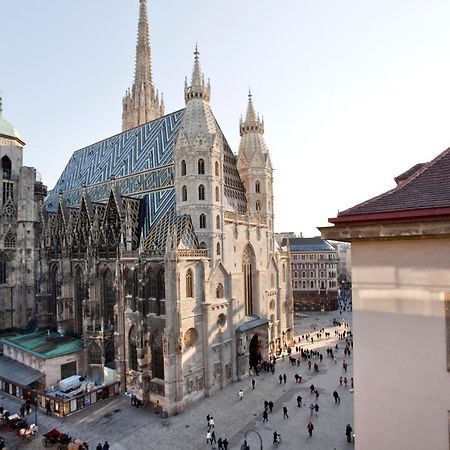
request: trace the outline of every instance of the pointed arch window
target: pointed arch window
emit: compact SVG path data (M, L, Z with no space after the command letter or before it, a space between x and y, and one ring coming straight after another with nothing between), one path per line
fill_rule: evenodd
M165 272L164 268L161 268L158 273L157 278L157 291L156 314L159 315L164 315L165 313L165 302L164 304L165 296Z
M205 174L205 163L203 159L199 159L198 162L198 174L202 175Z
M114 289L112 272L108 269L106 269L103 274L102 281L102 300L103 306L104 328L109 329L113 328L114 324L114 306L116 302L116 298Z
M199 225L201 229L205 229L206 227L206 218L205 214L201 214L199 218Z
M206 244L203 240L199 245L200 249L206 249Z
M261 206L260 201L256 201L256 211L260 212L259 211L261 210Z
M181 176L185 176L186 174L186 164L185 160L182 160L181 163Z
M199 200L205 200L205 189L204 185L200 184L202 185L199 185L198 192Z
M306 282L304 281L302 281L302 288L305 289L306 289Z
M184 185L182 188L182 201L186 201L188 200L188 196L187 187Z
M260 183L261 182L257 181L255 183L255 191L256 193L260 193Z
M75 271L75 277L74 281L75 287L75 313L74 330L76 334L82 335L83 331L83 317L82 310L83 312L82 304L85 296L86 290L82 278L82 271L80 266L76 266Z
M164 378L164 360L163 355L162 336L160 331L156 330L153 334L151 340L151 361L152 377L157 378L163 380Z
M253 312L254 282L254 274L255 260L254 253L251 247L248 244L244 251L242 259L242 270L244 281L244 292L245 314L248 315L252 315L254 311Z
M296 279L294 282L294 289L298 289L298 282Z
M190 269L188 269L186 273L186 297L188 298L192 298L193 296L193 277L192 270Z
M102 364L102 353L101 349L98 344L94 343L92 344L91 344L88 350L88 363L91 364L98 364L98 365Z
M224 289L222 284L220 283L219 283L216 289L216 298L223 298L224 296Z
M131 370L137 371L138 369L137 347L137 333L136 328L137 327L133 326L130 331L129 334L129 341L128 339L129 347L129 366Z
M218 242L216 246L216 252L219 257L221 254L221 246L219 242Z
M216 186L215 189L215 199L218 203L220 200L220 191L218 186Z
M221 224L220 215L217 215L216 218L216 229L220 229L221 228Z
M11 178L12 165L11 161L9 157L5 155L5 156L2 157L1 162L3 174L3 179L8 180L12 179Z
M5 237L4 242L4 247L7 248L15 248L16 246L16 241L11 229L10 229Z
M6 257L2 255L0 255L0 285L2 284L6 284L7 282L7 273L6 271L7 267L6 261Z
M215 175L218 176L219 176L220 173L219 168L219 162L216 161L215 164Z

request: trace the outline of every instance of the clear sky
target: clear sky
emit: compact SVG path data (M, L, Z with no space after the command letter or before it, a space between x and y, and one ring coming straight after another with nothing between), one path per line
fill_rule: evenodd
M183 107L184 77L191 74L195 41L199 46L202 68L212 87L212 108L233 150L237 152L239 141L239 115L245 112L248 87L252 89L255 108L264 116L266 128L265 138L271 153L275 179L276 231L301 231L306 235L318 234L315 227L324 225L338 212L393 187L393 178L416 163L430 160L450 145L450 0L149 0L149 10L153 71L156 87L165 94L166 113ZM52 188L73 151L121 131L121 99L133 76L139 0L0 0L0 88L3 92L5 117L18 128L26 142L24 164L38 168L45 184Z

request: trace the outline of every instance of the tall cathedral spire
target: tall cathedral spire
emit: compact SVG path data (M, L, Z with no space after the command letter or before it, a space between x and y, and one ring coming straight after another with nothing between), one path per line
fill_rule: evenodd
M122 127L122 131L125 131L160 117L164 115L164 106L161 94L161 100L160 100L158 91L154 88L152 76L151 59L151 53L149 41L149 35L147 11L147 0L140 0L140 5L138 29L138 36L136 48L135 77L131 90L127 90L126 94L123 100Z

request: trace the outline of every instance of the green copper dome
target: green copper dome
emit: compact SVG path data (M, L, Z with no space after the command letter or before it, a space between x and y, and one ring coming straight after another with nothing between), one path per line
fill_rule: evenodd
M4 119L2 112L3 112L2 102L2 98L0 96L0 135L1 135L15 139L19 140L19 141L23 142L21 137L18 131L14 126Z

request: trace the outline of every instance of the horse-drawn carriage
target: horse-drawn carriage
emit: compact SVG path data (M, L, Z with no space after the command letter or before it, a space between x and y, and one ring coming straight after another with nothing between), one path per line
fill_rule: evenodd
M46 447L57 446L58 450L88 450L88 444L78 439L72 441L71 437L67 434L63 433L56 429L52 429L47 433L42 436L44 436L42 442L43 446Z

